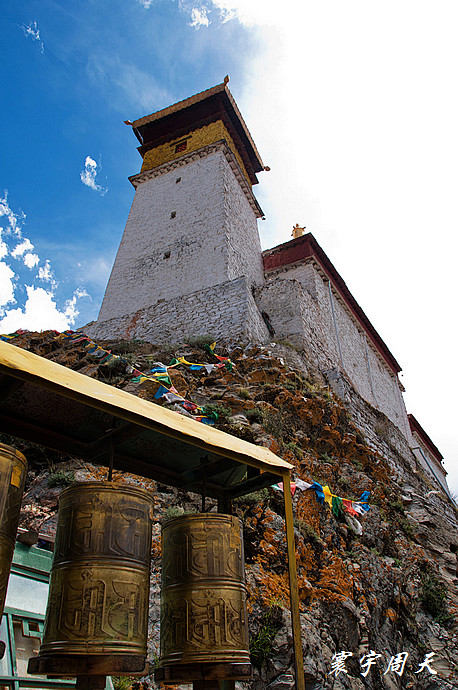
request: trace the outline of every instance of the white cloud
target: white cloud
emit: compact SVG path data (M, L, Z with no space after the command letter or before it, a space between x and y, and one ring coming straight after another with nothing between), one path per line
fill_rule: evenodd
M80 176L81 181L87 186L94 190L100 192L102 196L105 195L108 190L100 185L96 184L95 180L97 175L97 162L88 155L85 160L85 165L83 170L81 171Z
M27 25L22 25L20 27L23 31L25 36L30 38L38 43L40 47L40 50L43 54L44 50L44 44L40 37L40 33L36 21L32 21Z
M89 297L88 293L83 288L79 287L75 291L72 298L68 300L65 304L64 315L70 325L74 324L79 312L76 308L77 300L83 297Z
M170 93L151 72L141 70L135 65L120 59L118 55L101 52L91 52L89 58L87 68L90 79L96 83L97 88L106 90L109 94L110 105L125 114L127 108L141 109L150 112L157 110L170 104L171 100Z
M15 258L18 258L22 256L26 251L31 251L34 247L34 246L30 241L30 240L26 238L21 243L17 245L13 251L11 251L11 256Z
M34 271L33 278L48 283L48 289L31 285L26 286L27 297L22 306L12 309L6 306L18 302L16 289L21 277L5 261L0 261L0 333L10 333L20 328L28 330L44 330L49 329L64 330L73 326L78 315L77 303L80 298L89 296L82 287L75 290L72 297L66 301L62 310L57 307L54 291L58 285L51 267L50 260L46 260L43 266L38 267L40 260L39 256L31 251L35 247L30 240L22 237L21 229L17 221L25 217L24 214L16 214L9 208L6 191L0 201L0 216L6 216L9 225L5 228L0 227L0 260L9 254L12 258ZM15 240L15 247L11 251L7 241L12 237L23 240L18 244ZM2 232L7 242L1 238Z
M138 0L139 4L141 4L145 9L149 9L153 3L155 1L153 0Z
M204 26L208 27L210 22L208 18L206 9L204 8L198 9L200 8L192 8L191 13L191 20L190 26L197 28Z
M74 324L79 312L76 308L76 302L81 297L86 296L85 291L78 288L71 299L67 301L63 312L58 309L52 293L40 288L36 288L32 286L26 286L27 298L24 308L9 310L0 322L0 333L11 333L19 329L34 331L53 329L61 331L67 330Z
M3 307L9 303L15 302L14 293L14 288L15 288L13 280L15 276L14 271L4 262L0 260L0 313L4 313Z
M278 3L267 0L228 0L211 0L212 3L219 12L222 21L226 22L232 19L237 18L240 23L246 27L250 27L281 22L283 17L292 17L286 8L290 5L290 1L284 0L282 4L282 9L280 12Z
M40 260L37 254L29 253L25 254L25 255L23 260L25 265L30 269L31 269L37 266L40 261Z
M38 268L38 278L44 282L50 283L52 288L54 289L59 285L55 278L50 263L49 259L46 259L44 266Z
M16 214L10 209L7 199L8 194L6 190L4 190L3 197L0 197L0 216L6 216L8 220L8 228L0 228L0 236L3 230L7 235L12 233L16 235L20 238L22 237L21 228L18 224L18 221L24 220L26 216L23 212Z

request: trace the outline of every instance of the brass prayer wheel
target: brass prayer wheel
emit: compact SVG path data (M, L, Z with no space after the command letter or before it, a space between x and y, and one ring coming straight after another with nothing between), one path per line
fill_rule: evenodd
M165 521L162 528L162 578L160 644L161 648L159 673L155 677L165 682L171 682L175 679L185 683L187 673L183 669L190 668L188 680L194 680L198 677L192 674L192 666L208 664L232 667L231 674L218 676L243 679L251 675L247 619L242 526L239 519L234 516L211 513L179 516ZM167 674L160 673L166 666L168 670Z
M111 672L120 675L143 668L146 654L151 546L152 499L146 490L130 485L123 485L110 482L90 482L73 485L60 494L57 531L44 634L39 656L29 668L29 672L50 672L51 668L70 671L84 667L84 675L98 675ZM83 655L90 658L90 663L77 665L77 660ZM120 658L137 658L138 663L120 663ZM63 655L71 661L55 662L58 655Z
M24 455L12 447L0 443L0 620L3 612L14 549L27 468L27 463Z

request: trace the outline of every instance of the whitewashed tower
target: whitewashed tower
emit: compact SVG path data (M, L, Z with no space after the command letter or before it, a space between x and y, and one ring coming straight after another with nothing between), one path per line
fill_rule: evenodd
M212 334L218 337L246 337L254 340L265 339L267 330L252 296L252 288L263 284L263 266L257 221L263 214L252 192L252 185L257 183L256 173L264 169L260 156L227 85L227 78L223 83L160 111L130 123L141 145L138 149L143 159L140 173L129 178L136 190L132 206L107 287L98 319L86 329L91 335L99 337L139 337L153 341L167 338L173 341L201 334Z

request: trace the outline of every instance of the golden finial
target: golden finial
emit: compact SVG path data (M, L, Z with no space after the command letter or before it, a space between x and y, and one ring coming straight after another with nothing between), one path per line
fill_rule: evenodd
M229 82L229 77L230 76L226 75L223 81L223 82L226 86Z
M305 227L300 227L298 223L296 223L296 224L293 228L291 235L292 235L294 239L298 238L304 235Z

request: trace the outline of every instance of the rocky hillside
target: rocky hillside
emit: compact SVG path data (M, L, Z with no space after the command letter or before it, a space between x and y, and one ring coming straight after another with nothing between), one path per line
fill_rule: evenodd
M141 342L99 343L102 349L94 350L82 340L58 337L55 332L17 334L10 342L158 404L165 404L184 414L193 414L180 401L154 398L158 385L149 372L180 358L185 359L167 372L178 396L197 405L199 414L226 432L267 447L294 465L297 487L293 499L307 688L413 688L449 690L458 687L457 568L458 532L456 506L423 473L400 433L387 419L358 396L347 382L343 403L321 376L308 370L306 357L285 345L273 344L267 348L218 343L214 352L195 343L168 349ZM282 495L278 488L270 488L237 500L235 509L244 523L253 680L239 687L287 690L294 685ZM106 470L2 436L25 452L31 466L21 519L23 527L51 535L55 526L58 496L62 486L71 481L106 477ZM157 659L159 636L160 527L163 516L199 510L199 497L148 480L116 473L115 479L145 485L154 493L155 501L151 603L151 660ZM370 509L362 518L318 502L316 491L305 486L316 482L336 496L357 501L364 492L370 492ZM190 363L221 364L220 368L192 368ZM219 360L214 353L231 359Z

